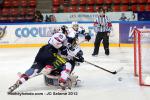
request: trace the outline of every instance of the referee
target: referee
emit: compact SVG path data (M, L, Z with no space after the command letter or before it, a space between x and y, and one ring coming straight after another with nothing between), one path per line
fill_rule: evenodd
M95 40L94 47L94 51L92 55L93 56L97 56L99 52L99 49L101 41L103 40L103 44L106 56L107 55L111 54L109 52L109 37L112 25L109 19L105 14L105 10L104 9L100 7L99 10L99 14L96 19L96 22L94 22L94 26L96 26L94 28L96 33L97 33Z

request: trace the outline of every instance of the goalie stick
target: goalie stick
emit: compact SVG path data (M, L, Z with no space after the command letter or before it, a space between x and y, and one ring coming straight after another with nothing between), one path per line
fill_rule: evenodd
M85 60L84 62L89 63L87 64L93 65L93 66L103 70L112 74L116 74L122 70L123 70L123 67L120 67L118 70L112 71L109 70L99 66L94 64L90 62Z

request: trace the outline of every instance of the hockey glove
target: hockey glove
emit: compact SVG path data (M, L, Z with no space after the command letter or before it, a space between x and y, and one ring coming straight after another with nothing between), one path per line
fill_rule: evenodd
M91 38L91 37L88 33L86 36L85 34L85 38L88 42Z
M82 56L78 56L80 57L76 58L76 61L79 62L84 62L84 58Z
M85 32L84 28L80 33L80 34L84 34Z
M66 55L67 56L68 55L67 51L67 47L63 46L60 50L62 55Z

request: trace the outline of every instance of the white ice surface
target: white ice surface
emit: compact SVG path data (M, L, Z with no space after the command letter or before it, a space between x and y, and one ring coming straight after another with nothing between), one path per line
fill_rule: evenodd
M20 96L16 95L7 95L8 87L12 85L17 79L17 73L26 71L32 64L33 61L39 48L30 48L4 49L0 48L0 100L28 100L26 99L35 100L88 100L150 100L150 87L140 87L138 84L138 79L133 76L133 49L131 48L118 48L114 47L116 48L110 48L110 54L109 56L105 56L103 48L101 48L98 57L93 57L91 56L93 49L94 48L83 48L85 60L86 60L110 70L115 70L121 67L125 68L119 73L115 75L113 75L94 67L94 66L84 63L79 66L76 67L74 72L78 75L82 82L81 83L79 87L72 88L72 90L68 90L64 92L66 92L70 91L76 93L77 91L78 95L71 95L73 96L67 95L68 96L60 95L24 95ZM18 88L16 91L17 92L39 93L58 92L57 88L49 87L45 86L43 78L43 76L39 76L37 77L32 79L27 82ZM122 77L122 81L118 81L118 77Z

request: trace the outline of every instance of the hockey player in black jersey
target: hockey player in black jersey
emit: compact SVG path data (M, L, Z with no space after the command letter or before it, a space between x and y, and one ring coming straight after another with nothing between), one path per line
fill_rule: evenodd
M57 61L55 60L58 59L58 54L57 56L58 51L61 51L62 54L65 54L66 51L64 50L66 50L64 46L63 47L63 42L67 41L66 40L66 35L64 35L68 32L64 29L62 29L62 32L56 33L52 36L48 44L44 46L42 46L36 56L33 64L24 74L20 75L20 77L13 86L10 87L8 93L11 93L12 92L22 84L29 79L39 74L42 70L42 69L46 67L51 68L53 67L53 62ZM66 61L62 62L65 63L65 62ZM43 72L44 74L46 73L44 72Z

